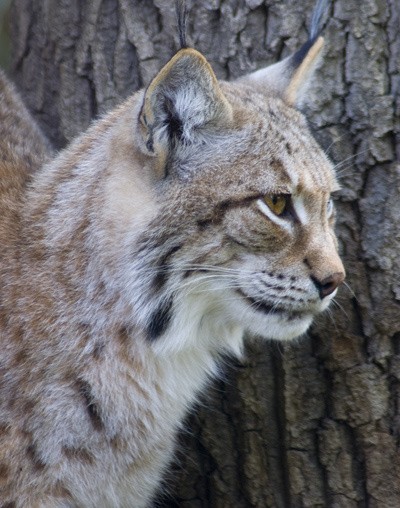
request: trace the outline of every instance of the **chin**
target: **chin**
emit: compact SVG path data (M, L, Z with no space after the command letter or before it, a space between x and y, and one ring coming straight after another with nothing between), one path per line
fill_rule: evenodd
M309 328L313 320L313 315L307 314L300 318L286 318L283 316L272 316L262 319L258 322L253 321L249 324L248 329L250 333L256 334L266 339L273 339L283 341L291 340L302 336Z
M250 333L260 336L266 339L273 339L283 341L291 340L301 336L306 332L312 323L314 316L311 312L297 313L272 313L274 312L266 313L251 309L251 307L244 307L240 302L236 302L231 308L232 316L240 317L242 326Z

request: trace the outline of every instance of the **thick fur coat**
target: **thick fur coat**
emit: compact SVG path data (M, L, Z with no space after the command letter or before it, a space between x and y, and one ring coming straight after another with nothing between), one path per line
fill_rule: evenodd
M219 83L205 58L195 50L183 49L165 66L151 84L96 123L54 159L48 145L3 75L0 82L1 141L0 146L0 337L0 506L11 508L78 507L147 507L173 452L175 435L187 410L217 370L219 357L225 353L241 355L244 331L283 341L305 333L315 315L327 307L344 277L333 230L334 214L330 193L338 188L331 164L311 136L304 118L295 108L323 43L316 38L298 55L233 83Z

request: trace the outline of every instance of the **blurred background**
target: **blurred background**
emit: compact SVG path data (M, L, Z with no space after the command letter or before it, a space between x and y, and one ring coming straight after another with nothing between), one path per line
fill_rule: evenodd
M3 68L8 68L10 61L10 41L9 34L8 25L10 6L11 0L0 0L0 66Z

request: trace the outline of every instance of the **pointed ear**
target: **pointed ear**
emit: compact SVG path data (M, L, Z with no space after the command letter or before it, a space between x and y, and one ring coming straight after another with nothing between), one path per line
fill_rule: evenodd
M300 106L306 95L308 86L311 81L314 71L319 59L324 42L321 36L306 42L296 53L277 63L243 77L240 81L256 84L264 89L268 92L279 95L286 103L295 106Z
M168 62L150 84L145 93L143 102L139 117L140 132L148 153L165 160L171 151L178 148L180 144L188 145L194 143L206 133L225 124L229 126L232 116L231 107L220 89L218 82L207 60L198 52L192 49L182 49Z

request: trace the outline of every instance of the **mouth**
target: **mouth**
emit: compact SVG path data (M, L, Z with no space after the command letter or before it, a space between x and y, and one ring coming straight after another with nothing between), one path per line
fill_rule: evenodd
M236 289L237 293L251 306L252 310L268 315L275 315L286 318L289 321L299 319L303 319L310 316L312 312L300 311L286 308L279 305L272 305L255 299L247 295L239 289Z

